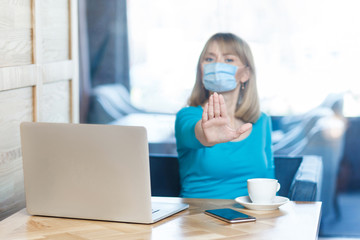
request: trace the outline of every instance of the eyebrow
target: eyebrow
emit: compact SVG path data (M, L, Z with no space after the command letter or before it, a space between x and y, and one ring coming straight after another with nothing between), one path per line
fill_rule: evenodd
M206 52L205 56L206 55L210 55L215 56L217 55L211 52Z

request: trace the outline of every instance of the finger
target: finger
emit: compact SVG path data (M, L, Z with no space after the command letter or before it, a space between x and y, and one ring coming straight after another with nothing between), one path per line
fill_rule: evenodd
M251 123L248 123L244 124L240 127L237 129L237 133L240 135L248 131L252 128L252 124Z
M209 107L208 112L208 119L210 120L214 118L214 106L213 99L213 95L211 95L209 99L209 103L208 101L209 104L208 109Z
M202 121L205 122L208 120L208 103L206 103L204 107L202 117Z
M219 118L220 116L220 105L219 100L219 96L215 91L214 96L214 116L215 118Z
M222 94L220 94L219 97L220 113L221 116L227 118L227 111L225 101Z

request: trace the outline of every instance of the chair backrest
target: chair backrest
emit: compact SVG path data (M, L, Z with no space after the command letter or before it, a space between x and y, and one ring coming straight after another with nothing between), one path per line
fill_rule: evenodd
M322 174L322 169L315 173L310 172L311 177L308 177L308 168L301 167L304 159L304 157L275 156L274 160L275 164L275 176L281 185L278 195L288 197L292 200L311 201L317 200L319 184L321 185L321 180L312 180ZM180 193L180 188L179 167L177 155L150 155L151 188L152 196L163 196L178 197ZM302 189L304 183L312 186L305 186L306 189ZM301 182L295 180L298 178L301 179ZM295 185L297 192L293 189ZM297 189L303 190L301 192ZM309 167L313 168L315 167L311 166Z
M302 157L296 157L280 156L276 156L275 158L274 156L275 172L275 178L278 179L278 180L281 185L281 187L278 193L279 196L284 196L288 197L290 188L295 175L298 170L301 163L303 159Z
M177 155L152 155L151 153L150 158L150 168L151 184L151 188L152 196L159 196L178 197L180 193L180 188L179 167Z

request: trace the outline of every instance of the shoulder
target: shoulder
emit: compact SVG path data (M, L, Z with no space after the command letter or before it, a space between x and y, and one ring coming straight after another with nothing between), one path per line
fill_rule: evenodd
M202 107L200 106L195 107L191 106L183 108L176 114L175 125L175 130L176 130L180 127L188 126L192 126L198 122L201 119L202 115Z
M264 123L265 121L265 123L270 121L271 120L270 116L263 112L262 113L261 111L260 116L256 122L255 123L255 124L260 123Z
M272 129L272 125L271 118L270 116L263 112L261 112L260 116L256 122L255 121L254 127L265 129Z
M185 116L192 116L190 115L198 116L199 114L202 115L202 111L203 111L201 106L195 106L197 107L191 106L190 106L182 108L176 115L176 119L177 118Z

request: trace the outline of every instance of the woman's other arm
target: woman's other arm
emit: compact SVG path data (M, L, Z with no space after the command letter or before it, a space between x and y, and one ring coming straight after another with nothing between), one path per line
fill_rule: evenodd
M265 146L265 150L267 161L267 177L270 178L275 178L274 163L274 158L272 148L272 142L271 138L272 128L271 118L269 115L266 120L265 129L266 137Z

